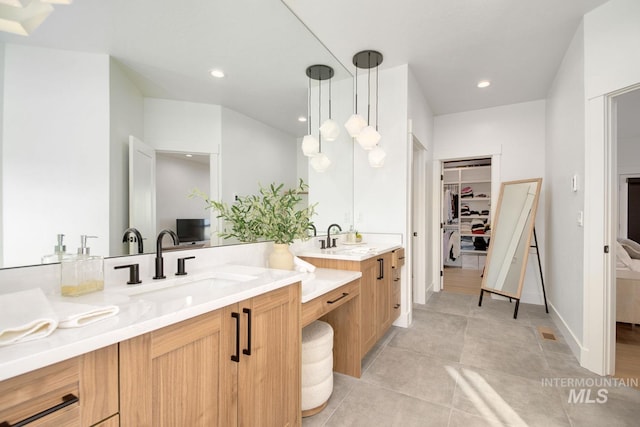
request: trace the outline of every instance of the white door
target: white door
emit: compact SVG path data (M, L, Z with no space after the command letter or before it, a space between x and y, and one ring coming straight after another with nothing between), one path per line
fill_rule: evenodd
M134 136L129 136L129 227L134 227L140 232L143 238L145 252L151 252L156 233L156 156L155 149ZM137 253L137 243L130 243L129 253L133 254Z

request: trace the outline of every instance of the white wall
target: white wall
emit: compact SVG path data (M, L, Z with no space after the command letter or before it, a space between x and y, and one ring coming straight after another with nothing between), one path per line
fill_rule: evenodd
M128 246L122 243L122 232L129 227L128 180L128 148L129 134L142 138L144 134L144 99L139 89L133 84L116 60L110 59L110 66L110 161L109 175L110 179L110 195L109 199L110 215L110 241L108 254L112 256L128 254ZM147 236L148 242L151 242L152 236Z
M583 230L576 221L578 213L584 209L584 170L585 113L584 106L585 83L584 74L584 34L582 24L576 32L566 52L548 95L547 104L546 187L546 210L540 210L544 214L548 225L545 257L548 298L557 314L577 343L581 346L583 331L583 254L584 239ZM578 192L572 192L570 186L573 174L577 175L579 183Z
M160 99L144 98L144 141L153 146L156 150L172 152L211 153L219 153L221 137L221 107L216 105Z
M618 90L631 85L636 84L640 81L640 58L637 54L640 50L640 3L636 0L612 0L586 14L584 18L585 42L585 73L586 95L587 99Z
M383 168L371 168L368 162L368 153L357 145L354 154L354 194L355 228L362 232L395 233L402 233L406 242L407 219L406 204L407 199L408 143L408 100L407 96L408 78L408 69L407 64L380 71L379 95L379 131L382 137L380 144L387 154ZM366 96L359 96L359 112L366 112ZM359 89L367 86L359 83Z
M309 203L317 203L316 210L317 215L313 217L313 221L317 228L318 233L325 234L329 224L338 223L345 232L353 223L353 163L354 143L343 125L353 112L353 82L351 78L346 80L332 82L332 119L336 121L341 131L339 137L334 141L322 141L321 148L332 163L325 172L317 172L309 166L309 158L305 158L306 162L309 187ZM317 137L319 125L318 120L318 99L317 82L313 82L312 87L311 118L312 134ZM322 90L322 122L328 117L328 83L323 81ZM296 145L296 151L301 152L301 142Z
M434 120L434 159L439 160L485 156L495 154L500 155L499 176L494 173L492 179L502 182L530 178L543 177L543 190L539 201L538 212L545 212L545 194L547 185L545 178L545 100L534 101L466 112L437 116ZM542 291L535 253L531 252L529 259L521 301L536 304L543 304ZM546 228L544 215L539 214L536 219L536 231L543 258L546 238ZM495 190L498 183L494 182L492 193L494 198L500 193ZM543 272L545 267L543 260Z
M208 157L206 163L186 158L179 158L159 152L156 156L156 204L157 208L156 221L156 230L168 229L176 230L176 218L210 218L210 212L206 209L202 200L188 197L195 187L207 194L210 194L210 175Z
M618 174L636 174L640 173L640 136L635 137L623 138L617 139L618 165L617 170ZM638 117L640 117L639 113Z
M296 138L290 135L228 108L222 108L222 133L221 164L222 200L228 203L232 203L236 194L240 196L258 193L258 184L265 186L275 183L284 183L287 188L295 187L297 183L297 169Z
M4 102L0 102L0 107L0 234L3 230L3 214L4 210L3 206L4 202L3 191L3 174L2 170L3 158L3 146L4 130L3 126L4 118ZM5 45L0 42L0 99L4 101L4 84L5 80L4 76L5 62ZM2 267L4 258L3 253L4 243L4 239L0 238L0 267Z
M108 255L109 238L109 56L101 54L90 54L14 45L7 45L5 50L4 111L4 125L2 143L3 218L4 266L32 264L40 263L40 256L52 253L57 233L65 233L67 247L73 251L79 244L81 234L96 235L100 237L92 242L92 253Z

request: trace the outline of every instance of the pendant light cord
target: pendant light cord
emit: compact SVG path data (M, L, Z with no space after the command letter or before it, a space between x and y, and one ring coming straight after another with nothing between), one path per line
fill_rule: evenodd
M358 71L358 67L356 64L355 75L355 113L357 116L358 110L358 88L357 90L358 84L358 76L357 69Z
M322 122L321 119L321 87L322 81L318 79L318 109L319 113L318 122L318 136L319 148L318 153L321 153L321 145L322 137L320 129L320 126Z
M332 117L331 105L332 93L331 82L331 78L329 78L329 116L328 116L330 120Z
M375 110L375 118L376 124L375 128L377 132L378 130L378 96L379 78L378 79L379 72L379 67L378 69L379 64L376 64L376 91Z
M311 134L311 79L309 76L308 80L309 84L308 85L308 130L310 136Z
M367 100L368 104L367 109L368 109L367 116L367 125L370 125L370 98L371 94L370 91L370 87L371 81L370 83L371 71L371 67L369 67L368 70L368 85ZM371 63L371 54L369 51L368 56L369 66Z

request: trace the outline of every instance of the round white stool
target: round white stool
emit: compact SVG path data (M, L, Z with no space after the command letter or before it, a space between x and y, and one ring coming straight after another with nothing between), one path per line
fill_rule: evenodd
M302 391L301 400L303 417L311 416L323 410L326 406L333 389L333 329L327 322L316 321L302 329Z

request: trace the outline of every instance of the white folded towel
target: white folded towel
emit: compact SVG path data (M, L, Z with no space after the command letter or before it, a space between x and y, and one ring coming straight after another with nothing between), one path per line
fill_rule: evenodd
M316 267L313 265L303 260L296 256L294 256L294 264L295 270L300 272L307 273L311 273L315 271Z
M102 306L97 306L55 300L51 302L54 310L58 317L59 321L58 328L73 328L85 326L110 317L117 315L119 311L119 307L114 305Z
M48 300L40 288L35 288L23 291L0 295L0 346L43 338L52 333L58 325L58 318Z

